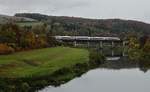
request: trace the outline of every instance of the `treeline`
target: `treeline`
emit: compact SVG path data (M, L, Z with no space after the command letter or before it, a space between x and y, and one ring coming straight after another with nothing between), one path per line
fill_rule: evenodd
M129 36L128 42L129 40L128 45L128 52L129 58L133 60L134 61L149 61L150 63L150 36L144 35L146 36L144 36L139 39L134 35L135 36L131 35L133 36Z
M0 25L0 54L7 54L17 51L25 50L34 49L38 48L51 47L56 45L56 41L55 40L52 36L51 27L49 27L49 26L45 24L41 25L31 26L30 27L28 26L20 27L19 25L12 23L8 23L6 24Z
M122 38L125 38L127 35L128 34L132 33L137 35L139 37L143 36L145 34L150 34L150 24L147 24L142 22L129 20L113 19L107 19L103 20L99 19L89 19L81 18L71 17L67 17L61 16L63 17L53 16L49 16L40 14L32 13L22 13L20 14L16 14L15 16L21 17L25 17L35 19L37 20L46 22L49 25L54 25L54 29L56 29L52 31L57 35L72 35L95 36L118 36Z

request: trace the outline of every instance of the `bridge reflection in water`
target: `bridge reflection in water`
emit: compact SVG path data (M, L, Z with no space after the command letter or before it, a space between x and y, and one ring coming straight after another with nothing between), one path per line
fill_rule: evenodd
M118 60L122 57L127 57L127 53L123 50L125 49L117 50L109 48L105 48L103 49L98 49L98 51L102 53L102 54L106 56L106 60L109 61L114 61ZM118 49L118 48L117 47L117 49Z
M140 61L132 61L129 59L127 54L123 50L119 52L116 52L116 51L112 49L107 51L101 49L101 51L106 57L106 61L102 64L101 64L99 68L110 69L110 70L114 69L112 70L128 69L134 69L136 68L144 72L144 73L148 71L149 69L150 71L150 62Z
M101 63L99 67L98 65L98 70L97 68L88 72L82 75L84 76L77 78L67 83L62 85L59 87L54 87L50 86L43 90L39 91L40 92L62 92L63 89L64 91L65 92L91 92L91 89L95 91L94 92L116 92L116 90L112 90L120 88L120 91L117 92L121 92L121 91L123 87L125 91L123 92L126 92L130 90L125 90L128 86L129 89L131 85L131 90L130 92L140 92L142 87L143 92L149 92L149 90L145 89L146 85L143 85L145 84L149 85L149 83L148 81L150 73L148 72L150 69L150 62L140 61L132 61L126 56L124 51L118 51L111 49L107 50L107 51L104 49L100 49L100 52L104 54L107 58L107 60ZM106 91L105 89L108 89L111 85L112 87L114 89L108 90ZM137 85L139 89L138 90L140 91L134 91L132 90L137 89L136 87ZM147 74L145 74L139 72L139 70L145 73ZM80 90L76 91L78 87L79 89ZM102 91L102 88L104 88L103 90L105 91ZM129 84L130 82L131 84L130 86ZM141 84L142 81L143 84ZM147 88L149 88L148 85ZM87 89L86 91L84 90ZM138 74L138 78L137 76ZM114 84L115 82L115 86ZM82 88L83 86L83 90ZM92 86L93 85L95 86ZM142 85L144 86L141 86Z

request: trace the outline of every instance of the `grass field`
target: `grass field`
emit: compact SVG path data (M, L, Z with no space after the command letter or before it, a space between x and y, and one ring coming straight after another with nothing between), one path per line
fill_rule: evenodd
M81 49L72 48L66 47L57 47L53 48L49 48L34 50L30 51L20 52L10 55L1 55L0 58L0 77L15 78L28 77L41 76L45 75L50 74L58 70L59 69L66 67L69 67L78 63L84 63L89 61L89 53L87 50Z
M25 26L34 26L43 25L43 23L41 22L18 22L17 24L20 26L24 27Z

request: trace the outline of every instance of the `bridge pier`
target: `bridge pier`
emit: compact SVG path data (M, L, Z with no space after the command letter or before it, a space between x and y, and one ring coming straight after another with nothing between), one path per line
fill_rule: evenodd
M88 40L87 45L89 48L90 46L90 42Z
M114 56L114 50L112 50L111 55Z
M126 41L121 42L123 43L123 47L124 47L126 43L124 42Z
M100 41L100 48L103 48L103 41Z
M77 42L75 41L73 42L75 47L77 46Z
M112 49L114 46L114 41L112 41L111 43Z
M122 55L124 58L125 55L124 51L123 51Z

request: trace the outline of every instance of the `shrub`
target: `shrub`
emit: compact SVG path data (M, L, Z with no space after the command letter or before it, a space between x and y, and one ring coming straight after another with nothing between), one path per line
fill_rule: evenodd
M21 86L21 88L22 92L29 92L30 87L28 83L23 83Z
M98 51L93 50L91 51L90 52L90 56L89 57L91 62L98 64L100 64L104 62L105 61L105 57L102 53Z
M14 49L11 47L5 44L0 44L0 52L1 56L3 54L9 54L14 52Z
M150 39L148 39L145 44L143 48L143 51L146 52L150 52Z
M150 53L148 52L143 52L140 59L142 61L150 62Z
M140 49L134 49L136 48L132 49L134 48L130 48L128 49L128 53L129 59L131 59L133 61L139 61L141 57L142 50Z

